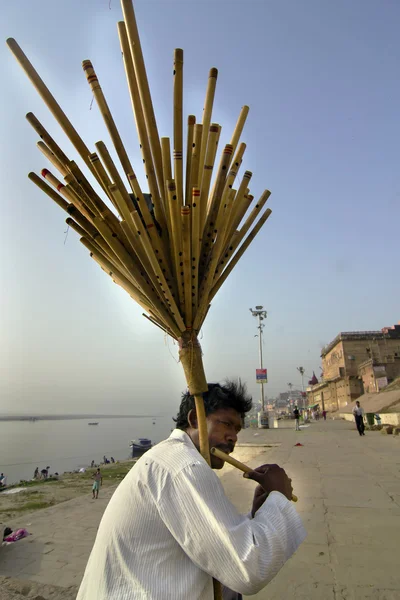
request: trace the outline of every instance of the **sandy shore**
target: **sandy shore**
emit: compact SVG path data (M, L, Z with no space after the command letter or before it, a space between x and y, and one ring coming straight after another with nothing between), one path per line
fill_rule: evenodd
M4 528L12 521L16 520L19 516L39 510L51 507L91 492L91 487L93 483L92 476L96 470L88 468L85 473L65 473L56 480L38 481L32 481L22 484L17 484L7 488L6 492L15 491L15 493L0 493L0 526ZM135 459L120 461L114 464L102 465L101 470L103 477L103 488L115 487L125 476L137 460Z

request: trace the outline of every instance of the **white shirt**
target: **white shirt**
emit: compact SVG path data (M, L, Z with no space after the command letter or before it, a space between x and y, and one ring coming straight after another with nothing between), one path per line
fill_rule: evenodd
M353 415L356 416L363 416L364 414L364 410L361 406L359 407L355 406L353 409Z
M255 594L272 579L305 538L305 530L293 504L278 492L272 492L253 518L239 514L226 496L220 480L199 453L187 434L180 430L174 430L170 437L147 452L131 470L116 490L103 516L78 595L76 600L189 600L213 600L213 576L229 588L243 594Z

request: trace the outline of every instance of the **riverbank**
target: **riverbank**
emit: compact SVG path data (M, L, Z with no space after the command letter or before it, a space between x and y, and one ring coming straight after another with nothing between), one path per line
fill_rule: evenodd
M92 477L96 470L88 468L84 473L65 473L56 479L21 482L7 488L0 492L0 526L5 527L12 521L25 514L54 506L86 494L90 494L93 481ZM131 459L113 464L102 465L101 470L103 477L103 483L102 490L112 487L113 489L122 480L137 460Z
M400 596L400 573L398 567L398 542L400 534L400 509L399 436L383 435L377 431L367 432L365 437L359 437L354 423L328 420L311 423L295 433L293 422L287 422L277 429L265 430L245 430L240 435L241 447L237 448L236 457L252 466L268 463L277 463L284 467L292 479L294 490L299 499L296 506L308 533L307 539L274 579L254 600L280 600L288 598L299 600L334 600L340 597L350 600L397 600ZM14 544L0 548L0 600L20 600L24 598L46 600L74 600L104 511L115 488L116 482L100 491L99 500L92 500L89 486L84 495L49 508L20 516L10 523L10 527L26 527L33 535ZM243 480L242 473L229 466L219 472L225 491L240 512L246 513L251 505L255 482Z

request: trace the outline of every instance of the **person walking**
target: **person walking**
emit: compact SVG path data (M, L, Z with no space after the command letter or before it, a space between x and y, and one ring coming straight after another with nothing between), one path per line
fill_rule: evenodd
M361 436L365 435L364 430L364 428L365 430L363 416L364 418L364 409L360 406L360 402L356 400L356 405L353 409L353 414L355 418L356 425L360 436Z
M323 416L323 418L326 422L326 418L327 414L326 410L323 410L322 414Z
M299 411L297 406L295 406L293 413L295 420L295 429L296 431L300 431L299 421L300 415Z
M93 477L94 481L92 488L93 495L93 499L97 499L99 494L100 485L102 485L102 476L99 467L96 472L92 477Z

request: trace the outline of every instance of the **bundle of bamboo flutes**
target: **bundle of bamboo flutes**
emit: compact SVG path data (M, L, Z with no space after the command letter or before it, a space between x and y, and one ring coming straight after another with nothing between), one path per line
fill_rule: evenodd
M7 44L78 153L104 194L99 195L76 162L71 161L32 112L26 118L41 138L37 145L58 174L44 168L41 177L31 172L28 177L68 214L67 222L80 236L80 240L103 270L143 308L145 317L179 342L180 354L190 392L195 396L200 423L201 452L209 462L209 451L202 394L207 388L197 335L206 317L211 301L271 213L269 209L261 212L271 192L265 190L246 217L253 200L249 187L252 173L246 170L234 189L246 146L239 142L249 109L243 106L229 143L224 146L214 177L213 173L222 126L211 121L218 72L214 67L210 70L201 123L196 123L196 117L190 114L187 121L186 165L184 170L183 107L183 51L177 48L174 53L173 90L173 145L172 162L170 137L159 137L132 1L121 0L124 21L118 23L118 32L129 91L149 190L145 193L140 186L92 64L88 59L82 62L83 69L107 128L121 165L115 164L104 142L95 143L96 153L88 148L15 40L10 37Z

